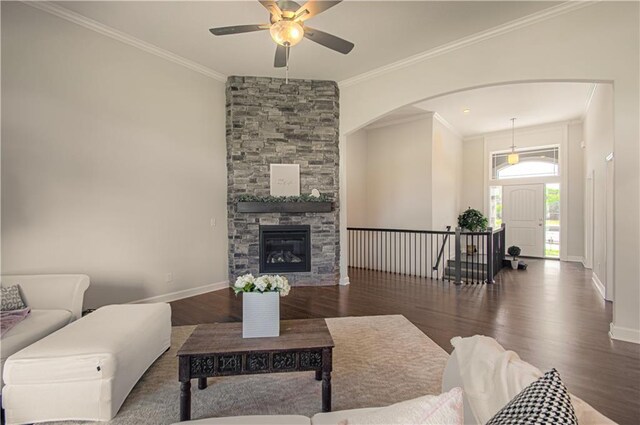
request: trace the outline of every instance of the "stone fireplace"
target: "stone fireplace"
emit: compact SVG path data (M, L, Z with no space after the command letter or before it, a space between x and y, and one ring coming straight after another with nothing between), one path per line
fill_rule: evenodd
M292 285L333 285L339 282L339 203L338 194L339 152L338 148L339 116L339 91L336 83L331 81L289 80L288 84L277 78L232 76L228 78L226 88L226 117L228 192L229 271L230 282L245 273L261 274L276 273L286 276ZM270 194L270 164L300 164L300 194L309 194L314 188L333 199L333 208L327 212L238 212L238 197L243 194L265 196Z

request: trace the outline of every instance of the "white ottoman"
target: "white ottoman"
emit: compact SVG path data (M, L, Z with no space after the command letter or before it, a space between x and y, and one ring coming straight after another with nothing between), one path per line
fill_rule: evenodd
M115 416L132 388L147 369L170 346L171 326L171 311L168 303L148 304L114 305L103 307L10 356L5 363L2 398L7 424L15 424L62 420L90 420L107 421Z

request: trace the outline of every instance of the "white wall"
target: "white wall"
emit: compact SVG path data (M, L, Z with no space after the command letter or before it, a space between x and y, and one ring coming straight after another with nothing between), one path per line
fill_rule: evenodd
M367 192L367 226L382 228L427 229L431 227L431 146L432 118L430 115L424 118L398 124L367 130L367 165L366 170Z
M614 146L616 155L615 188L615 288L616 298L612 328L613 337L640 342L640 174L638 164L640 160L640 95L640 32L638 26L639 3L635 2L599 2L585 4L573 3L574 10L534 23L457 46L445 52L440 51L421 60L415 59L400 66L387 67L381 73L369 73L366 77L341 85L341 136L347 135L387 113L400 107L446 93L487 85L521 81L610 81L614 83ZM346 209L342 209L341 220L346 223ZM341 245L346 246L346 234L342 234Z
M371 127L357 131L347 137L348 223L349 227L363 227L440 230L449 225L455 228L461 208L462 180L463 167L462 160L463 151L461 137L438 117L430 112L417 119Z
M227 264L225 110L224 84L137 49L17 2L2 2L2 273L87 273L92 282L85 299L85 307L125 302L225 281ZM173 284L165 283L167 273L173 273ZM210 228L210 218L217 219L217 227Z
M489 211L485 211L485 197L486 199L484 184L485 179L484 162L484 138L482 136L465 139L463 142L463 163L462 182L461 209L465 209L470 207L484 212L485 216L489 217Z
M593 229L591 234L593 238L593 256L592 265L594 274L601 283L606 284L606 226L605 214L606 208L606 157L614 150L613 101L613 88L606 84L597 86L590 103L590 105L584 120L584 130L583 135L585 144L584 167L585 176L593 176ZM612 298L610 292L606 298ZM591 230L585 228L585 233Z
M457 218L464 208L461 206L462 186L463 149L461 137L453 131L436 116L433 121L432 142L432 165L431 169L432 179L432 215L431 230L444 230L448 224L453 230L457 225Z
M567 198L568 210L566 216L565 230L568 234L567 243L567 255L569 260L582 261L585 255L584 240L584 184L585 180L584 165L584 151L581 145L583 139L582 122L573 122L568 124L568 141L567 145L568 165L568 186L565 190L561 192L561 196Z
M347 136L347 178L349 186L347 202L350 207L348 211L347 223L349 227L367 227L367 213L368 209L367 202L367 135L364 129Z

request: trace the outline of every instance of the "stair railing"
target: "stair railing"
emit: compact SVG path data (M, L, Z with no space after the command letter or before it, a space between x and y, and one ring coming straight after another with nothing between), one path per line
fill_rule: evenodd
M481 232L466 232L459 228L452 232L450 226L444 231L348 227L348 263L350 267L421 277L452 282L456 284L469 283L494 283L494 277L502 269L505 252L505 224L495 230L491 228Z
M440 262L442 258L446 244L446 243L448 239L449 235L448 233L444 236L443 242L439 251L436 263L433 267L433 270L437 270L439 268ZM447 233L448 231L449 232L451 228L451 226L446 226Z

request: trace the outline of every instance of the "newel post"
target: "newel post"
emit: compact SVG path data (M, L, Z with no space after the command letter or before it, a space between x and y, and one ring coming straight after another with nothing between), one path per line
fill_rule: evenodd
M494 278L494 250L493 243L494 239L493 228L489 227L487 230L486 250L487 254L486 262L487 260L486 271L486 278L485 283L494 283L493 276Z
M461 228L456 226L455 233L455 277L454 284L462 284L461 273L462 275L461 268L461 256L462 252L461 245Z

